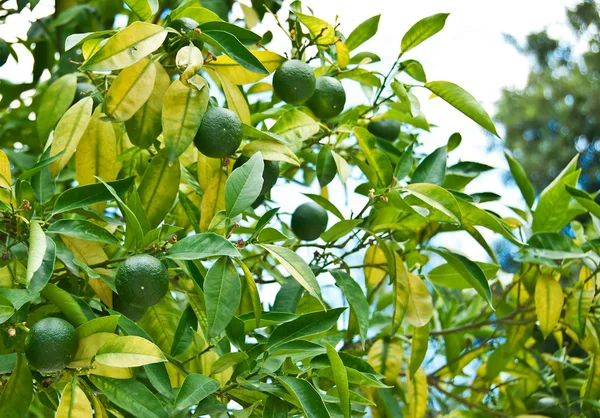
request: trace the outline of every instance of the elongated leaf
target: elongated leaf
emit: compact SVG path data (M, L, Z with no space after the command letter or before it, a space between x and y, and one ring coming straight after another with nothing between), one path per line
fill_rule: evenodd
M144 384L135 380L124 380L95 376L90 376L91 382L113 403L133 415L138 417L159 418L166 418L169 417L160 402Z
M177 196L180 179L180 166L177 162L169 167L169 157L166 150L161 150L152 160L146 169L138 190L141 203L147 216L151 229L159 225L170 210L174 203Z
M535 291L535 302L536 312L542 333L545 339L551 333L557 324L560 318L563 305L564 298L561 286L551 275L543 274L538 276Z
M377 32L378 27L380 18L380 15L377 15L367 19L354 29L346 39L345 43L349 50L351 51L361 45L368 40L374 36Z
M364 346L366 343L367 334L369 323L369 318L370 314L368 301L358 283L350 276L346 273L340 270L330 271L335 280L337 285L342 291L347 300L351 310L351 313L356 316L358 323L360 336Z
M112 193L102 184L95 184L91 185L81 186L67 190L60 195L56 201L54 208L53 214L57 214L89 206L101 202L105 202L113 199ZM134 182L135 177L131 177L107 183L114 189L118 196L122 196L130 189Z
M261 192L263 184L263 179L264 163L261 153L256 153L244 164L233 171L226 182L225 189L225 198L227 215L232 218L240 214L249 207L257 199Z
M408 292L408 298L406 312L404 318L408 323L417 327L421 327L428 323L432 316L433 312L433 304L431 295L423 280L418 276L408 272L407 290Z
M454 222L460 225L462 216L457 200L450 192L438 186L427 183L416 183L406 186L406 191L418 199L447 217L447 222Z
M320 395L310 383L305 380L287 376L276 377L289 393L297 398L305 413L307 418L329 418L330 415Z
M441 186L446 173L447 151L446 146L442 146L424 158L414 171L411 179L411 183L429 183Z
M118 239L105 229L89 221L72 219L61 219L51 224L47 231L47 232L84 240L94 241L112 245L118 244Z
M52 143L50 157L62 153L61 157L51 163L50 166L51 176L56 177L61 170L65 167L75 151L80 140L86 129L91 118L93 103L93 99L88 96L75 104L65 113L58 123L54 132Z
M343 413L344 418L350 418L351 414L350 393L348 385L348 378L345 366L335 348L325 342L328 357L331 364L335 384L337 388L340 401L340 405Z
M527 249L531 252L542 257L553 259L560 259L581 258L586 256L581 249L568 237L562 234L554 232L540 232L532 235L528 242L528 246Z
M473 287L470 283L466 281L460 273L453 268L450 264L446 263L433 268L426 276L429 280L437 285L455 289L464 289ZM500 268L500 266L493 263L475 262L481 269L488 280L493 279Z
M187 375L178 393L176 400L175 400L173 413L175 414L185 410L196 404L197 404L209 395L215 392L220 386L219 382L201 374L193 374Z
M376 137L368 132L366 128L358 127L353 131L358 141L358 143L365 156L370 168L374 171L375 175L374 177L369 179L376 187L386 187L391 184L393 175L393 170L390 162L387 156L376 148Z
M235 112L243 123L247 124L251 124L250 111L246 100L239 87L224 75L216 73L217 75L226 98L227 108Z
M87 397L81 388L77 384L76 378L71 382L67 383L62 392L60 402L56 414L56 418L73 418L77 417L88 418L92 418L93 414L92 407Z
M401 43L401 51L406 52L415 47L424 41L442 30L449 15L450 14L440 13L425 18L419 21L411 27L403 37Z
M244 68L250 71L260 74L268 75L269 72L257 57L252 54L235 36L227 32L220 30L210 30L202 33L198 37L213 46L223 51Z
M327 186L335 177L337 170L336 163L334 159L332 151L329 147L323 146L320 151L317 158L317 176L320 186L323 187Z
M213 375L220 373L248 358L247 354L243 352L231 352L224 354L220 357L211 365L210 374Z
M0 149L0 188L2 188L10 190L12 182L11 175L11 168L10 163L6 154Z
M325 307L321 294L321 290L319 285L312 270L300 256L294 252L284 247L264 244L260 246L268 251L292 276L299 283L313 296L319 300L324 307Z
M256 283L249 269L242 261L238 259L236 261L243 270L246 281L246 289L250 296L252 304L255 317L256 324L257 328L260 324L260 320L262 315L262 306L259 293L257 287Z
M591 307L594 295L594 289L585 289L582 282L578 282L566 300L566 305L565 322L575 333L580 338L584 338L585 334L587 317Z
M394 384L400 371L402 366L403 348L402 344L398 341L394 339L384 338L380 338L375 341L369 350L367 358L368 363L372 366L375 371L381 375L385 376L386 383L390 384Z
M457 85L446 81L434 81L424 84L431 92L440 97L461 112L487 130L491 133L499 137L494 124L490 117L484 109L473 96Z
M166 257L177 260L193 260L219 256L240 257L240 253L235 248L228 240L223 237L213 233L201 233L187 237L173 245L167 252Z
M412 378L409 375L408 382L408 418L425 418L427 410L428 391L427 376L423 368L419 368Z
M68 74L61 77L50 85L44 94L42 98L36 118L36 124L38 136L42 145L46 140L50 133L55 127L58 122L73 102L76 93L77 79L75 74Z
M202 119L207 107L209 97L208 86L204 85L201 89L194 87L187 87L180 81L176 79L171 85L166 93L162 110L162 117L163 133L165 144L169 157L169 162L172 163L187 149L192 142L200 126Z
M430 327L429 323L421 327L414 327L414 331L413 336L411 341L412 345L409 367L410 376L412 379L420 367L425 357L427 352L430 333Z
M334 27L323 20L313 16L295 12L295 14L300 21L309 29L315 43L321 48L325 48L334 43L336 39Z
M112 83L105 97L104 104L104 111L113 121L122 122L129 120L145 103L151 96L156 77L156 67L153 62L147 58L143 59L132 65L122 70L117 77Z
M394 334L401 325L409 308L410 290L411 290L410 279L403 260L397 252L392 252L385 246L380 247L388 262L388 266L392 264L389 269L393 287L393 305L392 330ZM427 308L420 310L426 313ZM414 311L410 313L414 316ZM425 305L428 303L425 300Z
M125 2L133 12L141 21L145 21L149 19L154 14L158 11L158 0L125 0Z
M46 237L44 232L41 227L40 223L37 221L31 221L29 232L30 237L27 264L27 271L26 282L29 284L34 274L42 265L46 249Z
M336 206L323 196L312 194L303 194L321 206L325 209L333 214L341 220L344 220L345 218L337 206Z
M48 283L41 292L42 296L54 304L74 326L78 326L87 321L87 318L79 305L71 294L51 283Z
M344 237L352 232L357 226L363 222L361 219L350 219L340 221L334 225L328 230L321 234L321 238L326 242L331 242L332 243Z
M234 83L238 85L253 83L267 76L266 74L254 72L246 68L238 63L233 59L226 55L220 55L213 60L206 64L206 67L213 69L218 73L225 76ZM274 71L287 59L275 53L268 51L251 51L252 55L263 64L269 74Z
M239 305L241 298L241 285L239 276L232 261L229 257L221 257L211 268L206 275L204 283L204 290L208 324L208 337L211 338L218 336L227 326L232 319Z
M100 70L104 71L121 69L129 66L141 60L154 51L164 42L168 32L162 27L154 24L142 22L135 22L126 28L120 31L110 38L100 49L84 62L81 68L88 71L93 70Z
M13 371L8 382L0 395L0 416L8 418L24 418L27 414L28 409L33 398L33 379L27 363L23 354L17 354L16 363Z
M96 354L95 359L100 363L108 366L117 367L136 367L159 362L165 362L166 360L161 350L151 342L141 337L135 336L122 336L107 343L100 348Z
M339 317L346 308L338 308L325 311L319 311L301 315L300 317L284 323L275 328L269 338L267 344L269 351L273 351L278 347L288 342L307 337L324 332L328 330L335 325Z
M209 183L202 199L201 206L200 231L206 231L210 229L211 223L216 214L225 210L226 206L225 195L225 189L227 177L226 173L221 168L213 177Z
M31 294L35 294L43 289L50 279L54 270L54 266L56 257L56 247L54 242L49 237L45 236L44 252L42 260L38 268L33 273L28 284L28 290ZM29 267L29 259L28 261L28 269Z
M529 208L532 208L535 201L535 191L524 169L521 165L512 155L505 151L505 157L509 165L510 170L513 177L516 183L519 188L524 199Z
M278 137L285 139L287 145L294 145L303 142L319 132L319 124L305 113L297 109L293 109L284 113L272 127L271 126L270 132L278 135Z
M265 406L263 412L263 418L288 418L288 408L286 403L278 398L274 396L269 396L265 402Z

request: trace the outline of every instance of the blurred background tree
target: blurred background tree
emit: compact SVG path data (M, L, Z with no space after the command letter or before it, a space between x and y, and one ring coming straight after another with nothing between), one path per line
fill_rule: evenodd
M541 191L561 170L576 153L581 153L580 161L582 172L580 179L581 186L588 191L597 191L600 184L600 19L598 4L593 0L584 0L567 11L568 24L574 35L570 42L563 38L555 39L546 30L529 34L524 42L520 44L513 36L507 36L508 41L534 61L525 89L504 89L499 103L496 118L505 128L506 145L523 164L531 179L537 192Z

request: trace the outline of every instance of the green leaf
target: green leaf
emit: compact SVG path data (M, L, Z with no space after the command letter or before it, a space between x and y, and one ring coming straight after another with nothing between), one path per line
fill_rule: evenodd
M23 418L27 415L29 407L33 398L33 379L24 355L19 353L16 359L16 364L8 382L0 395L0 415L4 418Z
M186 376L184 381L177 395L174 405L173 414L176 414L189 408L197 404L209 395L218 390L220 386L219 382L201 374L192 373Z
M524 169L518 161L507 151L505 151L505 157L509 165L509 168L513 177L525 200L525 201L529 208L532 208L535 201L535 191L532 184L530 182Z
M158 11L158 0L125 0L125 2L133 12L137 16L139 20L144 21L148 20L154 14Z
M204 84L201 89L194 87L188 87L179 80L175 80L168 89L164 97L164 101L162 109L162 121L164 141L168 154L169 160L169 164L173 164L188 148L192 142L199 128L209 100L209 92L208 85Z
M345 218L338 208L337 206L336 206L323 196L314 194L305 194L303 195L309 198L322 207L333 214L341 220L345 220Z
M420 201L430 206L441 213L448 218L446 222L454 222L460 225L462 217L458 203L455 197L448 191L438 186L427 183L416 183L405 186L405 190Z
M535 210L533 216L532 228L533 232L554 232L559 231L570 221L567 217L569 204L572 198L568 191L566 190L566 186L576 187L579 176L580 170L576 170L578 156L575 156L563 170L542 192Z
M286 403L278 398L274 396L269 396L266 401L263 412L263 418L288 418L288 408Z
M461 289L472 288L472 285L463 278L463 277L452 265L445 263L434 268L426 274L428 280L439 286L456 289ZM480 268L482 270L488 281L494 278L500 267L499 265L493 263L475 262Z
M342 410L344 418L350 418L351 414L350 393L348 385L348 378L345 366L335 348L326 342L325 343L327 353L332 369L334 381L337 388L338 394L340 401L340 406Z
M189 236L174 244L167 252L165 257L176 260L193 260L219 256L240 257L240 254L237 250L227 239L214 233L202 233Z
M207 32L215 30L227 32L234 36L244 44L247 45L251 45L255 44L263 38L261 36L249 30L234 24L226 22L220 21L210 21L212 22L207 22L200 25L200 29L204 32Z
M411 179L411 183L429 183L441 186L445 176L446 172L447 154L447 150L446 146L438 148L422 160L415 170Z
M0 324L4 323L10 319L12 317L15 312L15 308L10 300L9 300L2 296L0 296Z
M346 298L350 307L352 313L358 321L359 331L363 346L366 344L370 313L369 304L359 284L348 274L341 270L329 271L337 283L335 284L339 287Z
M93 319L79 326L76 330L78 339L84 338L92 334L102 332L110 333L114 333L117 327L118 322L120 318L120 315L111 315Z
M243 270L246 281L246 290L250 295L255 318L257 328L260 324L260 320L262 315L262 306L258 289L251 272L247 266L241 260L237 259L236 261Z
M326 311L318 311L302 315L290 321L284 323L275 328L268 339L267 346L269 351L272 352L278 347L288 342L318 334L327 331L336 324L339 317L346 308L337 308Z
M409 59L400 63L399 68L400 71L403 71L410 75L412 78L423 83L427 81L425 72L421 63L413 59Z
M317 158L317 176L320 186L323 187L327 186L335 177L337 171L337 167L331 150L328 146L323 146L320 151Z
M369 387L374 387L383 388L388 387L383 383L374 375L367 373L361 372L346 366L346 371L349 383L355 385L359 385ZM319 372L319 377L327 378L328 379L333 380L333 371L331 367L326 367Z
M239 276L233 263L229 257L221 257L216 262L209 270L206 275L204 283L205 304L206 306L208 326L208 338L217 337L227 326L234 316L241 299L241 285Z
M170 166L167 150L163 149L155 156L147 167L138 189L139 197L143 208L147 216L151 228L158 226L169 212L175 202L177 196L180 180L180 164L176 163Z
M144 22L134 22L129 26L113 35L101 48L84 62L81 69L87 71L101 71L118 70L129 66L141 60L160 47L166 38L168 33L162 26Z
M287 376L279 376L277 379L291 395L297 398L305 413L307 418L327 418L331 417L320 395L310 383L305 380Z
M300 161L294 152L287 146L275 140L269 139L254 140L244 147L242 154L249 157L258 152L262 154L264 160L277 161L285 162L300 167Z
M263 179L264 163L261 153L255 153L247 162L233 171L226 181L225 192L226 211L228 217L232 218L244 212L260 195L263 184Z
M344 237L353 231L357 226L363 222L361 219L352 219L348 220L342 220L338 222L326 231L321 234L321 239L328 243L333 243L339 239Z
M566 185L566 189L569 194L582 206L589 211L589 213L598 218L600 218L600 204L596 203L593 197L583 190L578 189L569 185Z
M393 176L393 171L391 163L386 155L377 149L376 144L376 137L368 132L366 128L358 127L353 129L353 131L358 141L359 146L363 152L370 168L373 170L374 174L370 179L366 172L365 174L375 186L383 188L388 186L391 184Z
M73 210L90 206L96 203L109 201L113 199L112 195L103 184L93 184L90 185L75 187L65 191L58 197L54 206L53 215ZM118 196L124 196L126 192L130 189L134 182L135 177L130 177L120 180L107 183L114 189Z
M582 250L568 237L562 234L553 232L541 232L533 234L527 243L528 245L527 250L541 257L560 260L562 259L581 258L586 256Z
M410 376L413 377L422 364L427 352L430 333L430 325L428 323L421 327L415 327L411 341L412 346L409 367Z
M36 121L37 132L41 144L45 143L48 136L55 126L71 105L75 97L76 92L77 80L75 73L62 76L50 85L42 97L37 114Z
M221 21L218 15L212 11L206 8L201 6L195 2L183 1L170 15L172 21L180 18L187 17L192 19L201 24L208 22L215 21Z
M282 114L275 124L271 128L269 132L277 135L277 138L280 138L284 140L286 145L296 145L310 138L319 132L319 124L313 119L305 113L297 109L291 109Z
M49 281L52 275L53 274L56 256L56 246L53 240L48 237L45 237L45 252L41 264L33 274L28 286L28 291L33 295L34 295L41 291Z
M445 81L433 81L425 84L425 87L461 112L494 135L499 137L494 124L490 117L484 109L473 96L457 85L453 83Z
M401 43L401 49L404 53L415 47L424 41L442 30L449 14L444 13L440 13L425 18L419 21L410 28L403 37Z
M238 63L244 68L248 70L256 73L268 75L269 72L258 58L254 55L233 35L227 32L220 30L210 30L199 34L198 37L207 43L225 52L230 57Z
M174 357L186 351L186 350L192 343L192 332L198 328L198 320L193 310L192 306L188 305L182 314L176 329L175 332L170 353Z
M136 367L159 362L165 362L166 358L160 349L154 344L146 339L136 336L121 336L103 345L96 354L95 358L97 362L107 366L118 367Z
M129 379L125 380L90 375L91 382L113 403L136 417L159 418L168 418L168 414L164 409L160 402L145 385L138 381Z
M312 270L300 256L287 248L279 246L263 244L264 245L258 245L268 251L292 276L300 284L325 307L322 297L320 287Z
M450 252L446 250L442 250L428 249L443 257L447 262L450 265L476 290L479 295L483 297L493 310L491 291L486 277L481 268L476 263L461 255Z
M17 355L17 353L11 353L7 354L4 354L0 355L0 374L4 374L11 373L14 369L16 365ZM0 401L0 408L2 404Z
M54 304L75 327L79 326L85 322L87 322L87 318L79 305L71 294L51 283L48 283L44 288L41 293L42 296Z
M377 33L380 17L380 15L376 15L366 20L356 27L350 34L346 39L345 43L349 50L351 51L358 47L371 38Z
M412 168L413 162L413 146L412 144L408 147L407 147L397 164L394 173L394 177L400 181L404 179L410 172Z
M50 225L47 230L48 233L58 234L83 240L94 241L110 245L114 245L119 243L118 239L105 229L87 220L75 219L60 219Z
M229 368L232 367L248 358L247 354L243 352L231 352L224 354L215 361L211 366L210 374L213 375L220 373Z
M593 302L594 294L594 289L585 289L583 282L578 282L569 295L566 300L566 305L565 322L575 333L580 339L585 337L587 317Z
M398 81L394 80L390 85L394 93L398 99L398 103L400 106L399 110L412 116L412 104L410 98L404 85Z

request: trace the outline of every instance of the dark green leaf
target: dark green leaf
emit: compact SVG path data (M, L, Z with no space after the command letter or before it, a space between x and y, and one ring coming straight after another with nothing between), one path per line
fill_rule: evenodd
M114 404L137 417L158 418L166 418L169 416L159 401L145 385L135 380L127 379L123 380L92 375L90 378L91 382Z
M283 344L297 339L304 338L327 331L336 324L339 317L346 308L338 308L325 311L312 312L304 315L280 325L274 329L267 343L269 351L274 351L274 349Z
M306 414L307 418L329 418L330 416L320 395L308 381L292 377L287 377L281 376L277 378L281 384L285 387L288 392L297 398Z
M269 75L269 71L264 66L235 36L227 32L220 30L210 30L198 35L198 37L211 45L220 49L246 69L256 73Z
M209 270L205 278L204 285L205 301L207 314L208 328L208 338L212 338L218 336L227 326L232 319L239 305L241 297L241 285L239 276L235 267L230 258L226 257L221 257L217 261Z
M87 220L71 219L61 219L51 224L47 230L48 233L54 233L79 239L100 242L110 245L114 245L119 243L118 239L105 229Z
M203 259L211 257L221 256L240 257L239 253L231 243L225 238L214 233L202 233L189 236L173 245L166 253L166 257L176 260L192 260Z
M216 391L220 386L219 382L201 374L193 374L187 375L178 393L174 406L174 414L185 410L200 402L209 395Z
M55 204L53 214L56 214L72 210L89 206L96 203L109 201L113 199L112 195L103 184L93 184L91 185L81 186L70 189L62 193L58 198ZM133 185L135 177L130 177L125 179L107 183L113 188L119 196L123 196L130 188Z
M415 170L411 179L411 183L429 183L439 185L441 185L444 179L446 171L447 155L447 150L446 146L442 146L423 159Z

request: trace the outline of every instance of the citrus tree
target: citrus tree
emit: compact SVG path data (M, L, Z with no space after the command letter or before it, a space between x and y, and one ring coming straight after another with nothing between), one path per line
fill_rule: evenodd
M467 193L469 183L492 167L470 160L447 164L449 154L462 144L458 133L429 155L421 154L420 134L432 126L421 111L417 95L445 101L495 136L494 124L473 96L449 81L430 81L418 59L418 46L444 28L448 14L437 14L420 20L403 35L396 60L384 74L371 69L380 57L364 48L376 46L379 16L370 17L346 35L339 32L337 22L325 22L297 1L278 14L278 1L236 4L232 16L242 11L244 20L226 21L231 2L131 2L58 2L55 14L33 23L28 36L17 45L1 43L2 60L24 46L35 58L31 82L0 84L0 217L0 323L0 417L182 417L191 416L280 417L519 416L599 416L600 346L596 314L600 207L590 194L577 188L579 172L575 158L538 197L522 167L509 154L506 159L524 200L503 205L495 191ZM514 275L499 271L491 242L504 239L513 245L521 269ZM366 94L362 105L347 106L345 86L358 82ZM280 33L259 35L250 30L265 16L277 23ZM287 36L290 48L285 57L268 49L273 36ZM270 192L277 183L279 199L299 201L294 213L283 213ZM349 204L328 197L329 184L344 185ZM17 9L4 9L5 17L38 3L17 1ZM472 247L482 246L489 258L473 260ZM292 184L306 186L307 193L294 195ZM572 219L588 216L585 227Z

